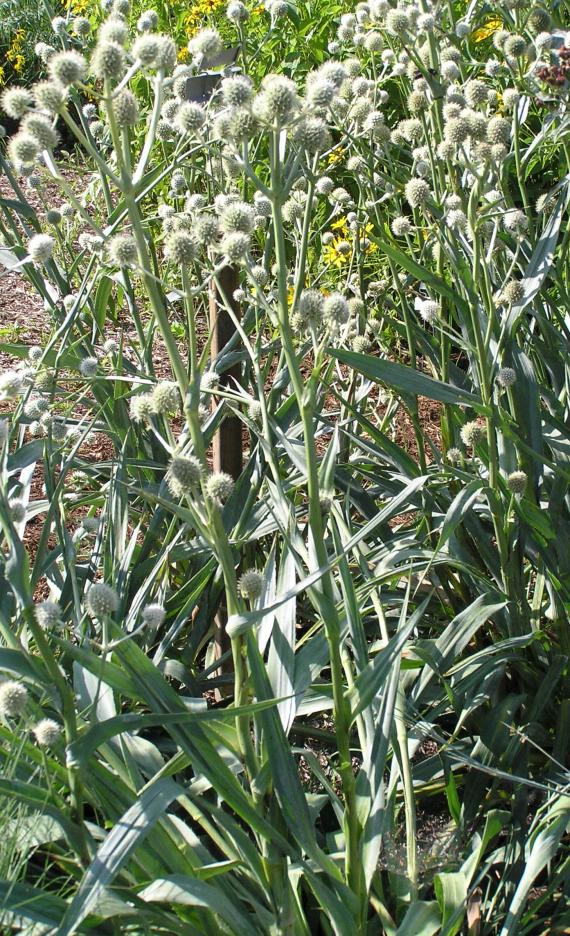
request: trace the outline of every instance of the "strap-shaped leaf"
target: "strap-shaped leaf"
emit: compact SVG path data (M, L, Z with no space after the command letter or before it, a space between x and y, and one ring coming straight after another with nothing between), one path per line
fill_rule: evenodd
M408 396L423 396L433 400L452 405L466 404L483 414L487 410L475 395L466 390L432 378L414 369L391 361L352 351L330 349L330 353L339 360L370 379L387 385Z

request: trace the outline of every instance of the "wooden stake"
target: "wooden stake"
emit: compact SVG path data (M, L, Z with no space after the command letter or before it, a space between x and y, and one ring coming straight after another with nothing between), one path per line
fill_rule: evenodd
M239 307L234 298L234 293L239 284L237 269L226 265L219 275L219 290L213 282L210 289L209 309L210 329L212 337L211 352L213 360L222 352L235 333L235 326L226 308L226 303L230 305L235 315L239 317ZM235 481L239 478L243 465L242 426L240 419L230 415L225 416L213 440L213 471L228 473ZM214 624L215 653L218 658L230 649L230 642L226 632L227 618L227 607L222 600L218 609ZM239 364L230 368L220 375L220 386L225 387L234 387L241 377ZM232 662L230 658L218 669L218 675L232 672ZM222 687L216 690L216 698L219 700L229 693Z

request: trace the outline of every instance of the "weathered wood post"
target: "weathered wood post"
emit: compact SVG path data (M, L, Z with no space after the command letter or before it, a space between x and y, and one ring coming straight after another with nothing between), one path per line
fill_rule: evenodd
M237 270L229 265L220 270L218 285L212 283L209 296L209 324L212 336L211 355L214 360L221 352L235 333L235 327L226 307L230 306L235 315L239 316L239 307L233 296L240 283ZM234 66L239 52L238 46L224 50L212 57L203 57L200 63L201 72L186 79L185 100L206 104L220 83L224 74ZM225 416L213 440L213 472L227 472L235 480L240 476L243 462L241 431L241 421L233 416ZM226 634L227 610L225 603L221 602L214 622L214 637L216 657L220 657L231 647ZM240 378L239 364L219 375L221 387L234 385ZM217 674L232 671L231 661L228 666L222 665ZM217 689L216 695L219 699L223 693Z
M209 300L209 321L211 336L211 355L213 360L220 355L235 333L235 326L227 309L227 304L239 318L239 306L233 296L239 284L237 269L226 265L219 274L218 285L211 283ZM226 415L214 436L212 446L212 467L215 472L224 471L237 481L241 473L243 464L242 427L240 419L232 415ZM218 658L230 649L230 642L226 634L227 614L226 603L222 601L218 609L214 624L215 653ZM220 387L234 387L240 378L240 365L236 364L223 372L220 376ZM218 675L232 671L232 662L229 658L220 668ZM216 696L219 700L225 694L224 687L216 691Z

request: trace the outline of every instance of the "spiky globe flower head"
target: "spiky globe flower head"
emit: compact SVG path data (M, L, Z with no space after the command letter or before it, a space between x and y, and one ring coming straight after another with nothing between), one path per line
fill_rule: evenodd
M529 13L526 26L534 34L539 34L543 32L547 32L550 28L551 22L551 18L550 14L546 9L539 7L532 7Z
M254 206L256 214L266 218L270 218L272 213L272 205L270 199L259 192L254 193Z
M26 504L21 500L13 497L8 503L10 519L11 519L13 523L18 524L22 523L26 518Z
M332 331L337 331L348 322L350 314L350 309L347 300L339 293L335 292L326 297L323 304L323 318Z
M152 393L148 393L138 394L132 397L129 404L129 410L131 418L136 422L148 422L154 414L154 410L152 398Z
M466 214L460 209L455 209L448 212L446 218L447 225L453 230L465 233L468 228L468 220Z
M119 349L119 344L116 339L110 338L105 340L102 347L104 354L109 355L115 354Z
M157 415L166 415L178 411L180 407L181 401L180 392L178 386L175 382L165 380L157 383L153 389L151 394L153 413Z
M154 67L165 72L170 72L176 67L177 59L177 51L176 44L170 36L162 34L157 34L157 50L155 60Z
M55 208L47 210L45 217L47 223L51 225L56 227L60 225L62 221L62 216L59 210Z
M323 320L325 297L321 292L315 289L305 289L300 295L297 307L297 312L301 318L303 323L317 325Z
M507 486L510 492L515 495L522 495L526 489L528 478L525 472L521 471L514 471L507 476Z
M48 71L52 80L63 86L68 86L83 81L87 71L87 63L85 58L78 52L71 50L65 50L52 56L49 61Z
M488 95L488 86L483 82L476 79L472 79L465 84L464 92L466 100L469 106L474 108L487 103Z
M99 28L98 35L98 40L100 43L109 41L123 46L127 40L129 33L128 27L124 19L119 17L111 17L104 21Z
M59 134L49 119L41 114L28 114L22 124L22 131L35 139L40 149L52 150L56 147L59 141Z
M424 300L419 307L419 312L422 319L429 324L435 324L439 317L441 309L438 302L431 300Z
M468 447L475 447L485 436L485 425L481 422L476 420L465 423L460 432L461 441Z
M175 455L171 459L166 477L167 485L172 494L177 498L180 498L194 493L200 481L202 473L202 467L199 460L194 456L189 456Z
M219 33L216 29L206 28L201 30L192 38L188 44L188 50L192 57L200 61L206 57L210 58L219 55L223 49L223 44Z
M139 62L145 68L151 68L156 67L156 63L159 51L159 34L149 33L138 37L133 44L132 49L132 54L135 60Z
M250 78L244 75L235 75L223 79L221 83L222 98L225 104L231 107L240 107L248 103L251 99L253 95L253 85Z
M255 569L248 569L240 577L238 581L238 588L241 595L251 601L255 600L261 595L263 582L263 578L260 572Z
M46 718L41 720L33 727L32 732L36 741L40 747L52 748L56 745L60 738L62 733L62 728L54 719Z
M108 252L110 261L115 265L121 267L132 267L136 266L137 260L137 247L134 237L120 234L113 237L108 244Z
M3 110L11 119L18 120L22 118L29 110L33 105L33 98L31 93L26 89L18 87L13 87L5 90L2 95L1 101Z
M381 52L384 47L384 42L381 33L375 30L370 30L366 35L364 39L364 48L371 53L376 53Z
M405 185L405 195L406 199L412 208L422 207L431 195L431 191L429 185L425 180L417 178L413 178Z
M153 9L142 12L137 22L137 30L142 33L149 32L157 28L158 22L158 14Z
M509 367L501 367L497 373L496 380L499 385L504 388L508 388L514 385L516 381L516 373L514 369Z
M461 449L454 447L452 447L447 450L446 456L450 463L454 464L460 462L462 457Z
M240 232L233 232L223 237L220 246L220 252L227 257L230 262L236 263L242 260L248 253L250 245L250 238L246 233Z
M197 217L194 227L194 233L200 243L208 247L216 246L220 235L220 227L218 219L213 215L205 212Z
M225 234L236 232L248 234L253 231L255 224L255 211L253 207L245 202L241 201L235 201L227 205L223 209L220 215L220 229Z
M328 61L319 67L313 74L316 80L327 80L333 82L338 89L349 75L347 63L335 61Z
M388 32L395 36L402 37L406 35L408 31L410 23L406 10L402 8L388 10L385 21L386 28Z
M48 630L55 626L61 625L62 617L62 609L58 602L50 600L46 600L36 604L34 608L34 613L37 623L44 629Z
M28 358L34 363L38 363L42 359L43 353L42 348L38 345L31 345L28 350Z
M59 36L63 36L67 30L67 21L65 17L59 16L55 16L51 21L51 26L54 33Z
M516 34L511 34L505 41L503 48L504 55L508 57L519 58L525 55L527 50L527 41L523 36Z
M495 116L489 120L487 131L487 138L490 144L502 144L509 145L511 134L511 122L503 117Z
M365 354L369 352L371 348L371 343L368 337L364 335L356 335L352 341L352 350L358 353Z
M283 126L291 122L296 115L300 105L295 83L290 79L282 75L270 74L262 80L260 93L254 98L254 113L264 122L273 125Z
M39 419L43 413L47 411L49 404L46 399L37 394L32 394L25 403L24 410L25 415L32 419Z
M271 16L272 22L274 23L279 19L285 16L289 13L289 6L286 0L269 0L271 1L266 3L266 7Z
M35 137L19 131L10 141L8 150L11 160L17 165L32 165L39 155L40 150L39 145Z
M35 234L28 242L27 248L29 255L35 263L42 264L48 263L53 254L54 244L54 240L51 236L43 234Z
M226 9L226 15L229 20L236 23L241 23L247 21L250 15L248 10L244 3L239 0L231 0Z
M507 232L515 235L519 235L525 232L528 228L529 223L528 219L522 210L516 209L511 209L506 211L502 218L502 225Z
M195 102L185 102L179 108L175 117L175 124L181 132L191 134L195 133L204 126L206 119L206 114L204 108L199 104Z
M230 475L224 472L215 472L208 477L206 483L206 493L215 503L222 504L228 500L232 493L234 488L234 480Z
M266 285L269 281L269 274L265 267L260 264L257 264L251 268L249 272L252 280L257 285L262 287Z
M449 60L442 62L441 69L441 75L445 82L453 82L459 80L461 73L459 67L454 61Z
M335 187L333 181L330 177L326 176L322 176L317 182L315 188L316 192L321 195L325 196L329 196L333 192Z
M143 622L150 630L157 630L164 622L166 615L166 610L161 604L155 603L144 606L142 613Z
M121 45L117 42L112 40L103 40L98 42L93 53L91 64L92 71L96 78L106 80L119 81L123 76L125 69L125 52Z
M53 114L57 114L64 108L67 97L67 89L62 85L53 81L42 81L33 86L32 91L36 105L40 108Z
M86 599L86 608L91 617L98 619L114 614L119 609L119 596L114 588L102 582L92 583L87 592Z
M218 386L220 379L219 374L214 370L207 370L202 375L200 383L200 388L201 392L213 390Z
M12 398L19 395L23 390L23 379L21 374L13 370L9 370L0 373L0 400L4 400Z
M337 86L333 81L323 78L315 80L307 80L306 100L308 107L321 111L326 110L333 102L337 93Z
M542 194L537 198L535 207L537 214L549 211L553 209L556 203L556 196L549 192L547 192Z
M282 211L284 220L289 224L293 224L303 218L305 212L306 198L305 193L296 191L292 195L283 205Z
M199 211L207 206L207 199L200 193L193 193L188 196L185 205L185 211L189 213ZM164 209L169 209L169 206L160 206Z
M470 134L473 140L484 141L487 133L487 126L488 118L482 113L474 111L465 111L465 117L468 123Z
M117 96L114 100L114 109L117 125L121 128L134 126L137 122L139 117L139 109L137 100L135 96L129 89L124 88Z
M16 717L22 714L26 707L28 699L28 692L24 684L10 679L0 683L0 715L3 717Z
M186 266L196 259L199 249L199 244L195 237L191 234L182 230L177 230L169 234L165 242L165 256L177 266Z
M99 364L96 357L89 356L82 359L79 365L79 371L82 376L87 379L92 379L96 376Z
M513 280L508 283L505 286L502 290L500 296L502 302L507 305L512 305L518 303L524 298L525 292L523 284L519 281Z
M90 21L86 17L78 16L74 18L72 25L72 29L75 35L81 38L89 36L91 29Z
M466 141L469 137L471 132L469 120L461 116L451 118L446 121L444 130L445 136L445 140L455 145L460 145Z
M307 117L299 122L295 129L295 140L298 146L306 151L310 154L321 152L330 146L331 138L327 125L324 120L318 117Z

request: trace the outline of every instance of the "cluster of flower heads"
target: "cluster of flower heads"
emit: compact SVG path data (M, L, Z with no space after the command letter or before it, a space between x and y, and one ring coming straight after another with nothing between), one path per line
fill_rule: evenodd
M8 679L4 679L0 684L0 717L4 720L24 719L30 704L30 694L24 682ZM62 734L62 726L52 718L42 718L31 725L31 732L37 744L43 748L56 748Z

